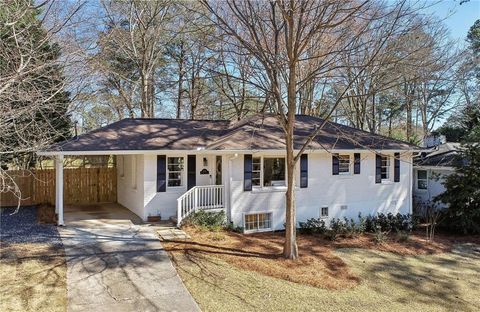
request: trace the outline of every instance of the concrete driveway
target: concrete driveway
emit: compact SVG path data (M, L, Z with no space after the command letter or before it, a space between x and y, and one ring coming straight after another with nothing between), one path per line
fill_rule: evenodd
M97 218L71 218L64 228L60 228L60 233L65 249L67 260L67 275L68 311L106 311L110 312L129 311L199 311L198 306L182 283L167 254L163 249L156 235L148 226L135 224L128 217L128 216L109 219ZM119 214L126 213L119 208Z

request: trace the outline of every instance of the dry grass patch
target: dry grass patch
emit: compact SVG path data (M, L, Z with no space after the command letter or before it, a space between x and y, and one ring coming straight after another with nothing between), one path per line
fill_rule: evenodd
M66 274L66 267L63 249L54 248L46 244L25 244L12 244L10 245L2 244L0 251L0 292L1 296L0 301L0 311L66 311L67 307Z

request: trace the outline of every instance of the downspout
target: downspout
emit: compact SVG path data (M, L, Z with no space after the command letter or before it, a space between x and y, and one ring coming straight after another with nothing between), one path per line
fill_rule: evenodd
M232 201L232 187L231 189L233 170L233 166L232 162L239 156L236 152L234 156L229 158L229 175L227 191L228 197L227 222L229 223L232 222L232 217L231 215L233 202Z
M410 159L410 167L411 165L409 172L409 196L409 211L410 215L413 215L413 198L414 190L413 191L414 184L414 180L413 182L414 176L413 172L414 168L414 157L418 155L418 153L412 153Z

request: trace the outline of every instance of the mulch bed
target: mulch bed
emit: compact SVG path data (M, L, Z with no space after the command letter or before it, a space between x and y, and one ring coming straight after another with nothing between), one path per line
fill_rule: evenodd
M38 211L36 206L30 206L26 207L20 207L17 213L14 208L0 208L0 241L3 245L7 244L28 243L39 243L52 245L54 247L63 247L61 239L56 226L49 224L42 224L38 223Z
M376 244L373 234L366 234L350 238L339 238L333 242L320 235L298 235L297 240L300 258L296 260L286 260L282 256L284 237L284 232L272 232L252 234L248 235L226 231L212 232L193 227L183 228L191 236L191 240L175 240L161 242L174 260L176 255L186 256L194 261L197 256L211 256L219 258L237 267L293 282L303 284L330 289L344 289L356 286L361 280L348 267L344 261L334 253L335 249L342 248L362 248L387 252L391 252L402 255L416 255L441 253L450 251L455 243L462 242L480 242L480 237L469 237L437 235L434 243L428 243L425 239L424 233L414 233L405 241L399 241L393 234L384 243Z

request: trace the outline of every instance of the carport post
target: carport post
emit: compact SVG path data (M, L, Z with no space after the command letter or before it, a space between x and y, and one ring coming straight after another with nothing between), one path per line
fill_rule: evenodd
M56 177L56 201L55 203L56 211L58 214L58 225L62 226L64 225L63 212L63 177L63 164L64 156L62 155L57 155L55 161L56 171L55 169Z

